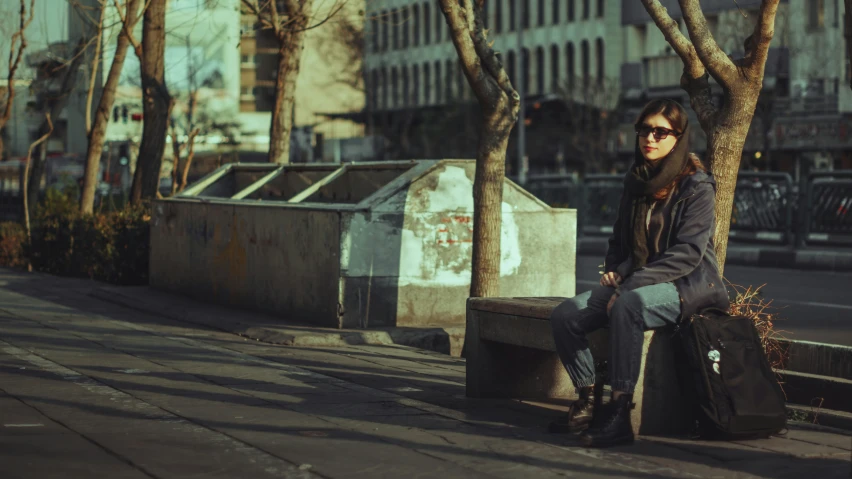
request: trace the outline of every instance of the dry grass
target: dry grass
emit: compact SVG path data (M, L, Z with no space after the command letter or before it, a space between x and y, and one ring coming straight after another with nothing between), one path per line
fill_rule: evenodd
M772 301L765 302L760 291L766 284L755 288L751 286L744 287L728 282L729 291L733 290L737 293L731 303L731 315L750 317L753 320L760 336L762 345L773 368L782 370L786 359L786 350L779 341L787 339L783 334L787 332L775 328L775 323L780 319L777 314L776 308L771 305Z

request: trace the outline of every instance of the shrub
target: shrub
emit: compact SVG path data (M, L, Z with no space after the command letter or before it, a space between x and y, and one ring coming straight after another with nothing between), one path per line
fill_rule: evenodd
M0 267L21 268L26 267L27 261L25 253L26 235L25 229L21 224L14 222L4 222L0 224Z
M92 215L81 215L78 211L76 191L70 189L64 191L48 190L46 196L36 209L32 223L32 240L25 252L35 270L60 275L87 277L117 284L146 284L148 276L149 226L150 217L147 207L127 206L121 209Z

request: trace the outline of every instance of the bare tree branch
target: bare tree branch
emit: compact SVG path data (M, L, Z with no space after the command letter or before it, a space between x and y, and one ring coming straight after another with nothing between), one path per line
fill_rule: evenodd
M30 8L29 15L27 18L25 0L20 0L20 17L19 30L12 35L9 57L9 66L8 81L6 90L7 96L2 117L0 117L0 129L5 126L11 115L11 110L15 94L14 83L14 77L24 54L23 53L27 46L25 31L33 20L34 8L34 0L30 0ZM18 46L16 51L15 45L18 41Z
M745 41L746 45L744 63L745 67L762 76L765 66L771 41L774 35L775 21L779 0L763 0L761 3L760 11L758 20L754 28L754 33Z
M27 237L27 242L31 243L31 227L28 200L29 174L33 150L48 139L52 134L54 127L52 122L50 112L44 114L48 128L46 132L34 142L30 146L27 153L22 187L23 199L23 205L25 220L25 226ZM37 183L35 188L38 188Z
M97 73L100 63L101 49L103 40L104 24L105 15L106 11L105 4L102 3L100 17L97 26L96 46L95 51L90 69L90 73L89 84L87 94L85 118L86 133L90 135L92 122L92 107L94 91L96 84Z
M729 57L723 52L714 39L707 25L706 19L703 14L698 0L679 0L679 2L694 49L701 62L713 77L722 85L729 88L737 79L736 67Z
M699 78L703 76L705 72L705 68L698 57L692 42L687 37L682 34L676 21L674 21L668 13L666 8L657 0L641 0L652 19L663 34L666 40L682 60L685 66L685 69L692 78Z
M132 25L128 24L126 15L122 13L121 8L119 5L118 0L113 0L117 12L120 18L124 32L131 44L137 57L141 60L142 48L136 39L133 34L133 30L140 19L143 18L144 13L150 5L152 0L147 0L141 12L138 12L135 20ZM129 9L132 4L133 3L129 1L125 3L125 7Z

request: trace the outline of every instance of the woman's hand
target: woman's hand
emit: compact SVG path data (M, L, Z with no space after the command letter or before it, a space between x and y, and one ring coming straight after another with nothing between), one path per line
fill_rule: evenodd
M607 286L616 287L624 280L618 273L614 272L609 272L604 274L601 278L600 283L601 286Z

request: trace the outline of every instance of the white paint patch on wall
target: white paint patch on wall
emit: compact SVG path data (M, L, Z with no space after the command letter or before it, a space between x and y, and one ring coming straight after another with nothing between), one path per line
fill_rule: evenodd
M443 171L437 172L437 185L433 188L418 189L416 183L410 191L411 196L407 204L407 212L400 251L399 285L462 286L469 285L471 276L473 211L472 181L463 167L447 166ZM516 275L522 261L518 227L513 214L513 205L502 202L503 222L501 230L501 276Z

